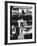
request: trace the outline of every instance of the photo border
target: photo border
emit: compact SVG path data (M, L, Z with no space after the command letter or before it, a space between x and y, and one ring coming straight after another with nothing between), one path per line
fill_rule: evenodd
M36 3L28 2L21 2L9 1L5 1L5 45L9 45L16 44L27 44L32 43L36 43ZM18 4L16 3L20 4L18 3L23 4L31 4L35 5L35 41L33 42L34 41L30 42L24 42L12 43L8 43L8 3L14 3Z

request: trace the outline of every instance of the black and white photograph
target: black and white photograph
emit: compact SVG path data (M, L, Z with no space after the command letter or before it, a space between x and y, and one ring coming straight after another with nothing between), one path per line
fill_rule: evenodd
M5 32L6 32L5 35L5 44L13 44L26 43L35 43L36 39L36 18L35 20L36 16L36 12L35 14L36 10L35 8L36 8L35 4L36 5L35 3L31 3L23 2L5 2L5 20L6 18L5 24L6 22L5 29L6 27Z

